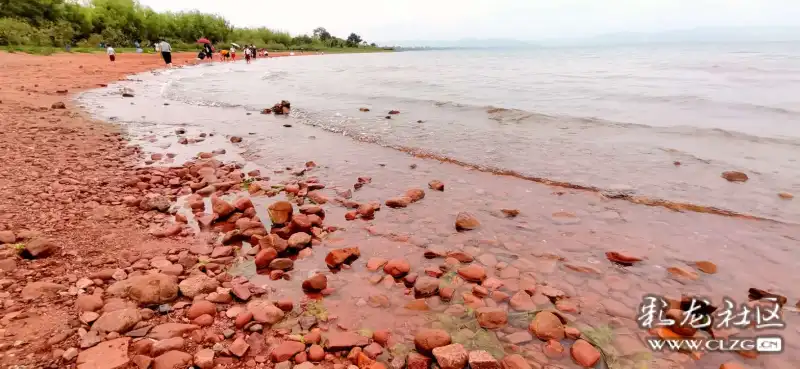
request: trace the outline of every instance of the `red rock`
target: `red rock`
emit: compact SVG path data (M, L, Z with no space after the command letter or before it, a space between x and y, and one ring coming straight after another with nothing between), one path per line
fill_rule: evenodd
M315 275L306 280L302 283L302 287L304 291L316 292L324 290L327 286L327 277L323 274L315 274Z
M274 248L278 253L285 251L288 247L288 242L275 234L269 234L259 239L259 246L261 250L265 250L270 248Z
M211 254L211 258L215 258L213 259L230 256L233 254L233 247L231 246L219 246L214 248Z
M177 298L179 289L174 277L163 274L158 273L132 277L115 283L108 288L106 292L110 295L125 298L130 298L138 302L142 305L159 304L169 302Z
M480 326L487 329L496 329L505 327L508 322L508 315L506 311L500 308L483 307L477 309L475 312L475 316Z
M400 278L407 274L410 270L410 264L406 261L402 259L392 259L385 264L383 268L384 272L396 278Z
M272 261L277 258L278 252L273 248L266 248L259 251L255 258L255 264L257 269L263 269L267 268Z
M213 212L223 218L228 216L232 214L235 210L234 206L227 202L215 196L212 196L211 199L212 208Z
M529 326L529 330L540 339L545 340L562 340L565 335L563 322L556 315L548 311L543 311L536 314Z
M284 191L289 194L298 194L300 191L300 186L297 184L288 184L284 187Z
M196 352L194 356L194 360L193 361L194 365L200 369L214 369L214 358L215 352L211 349L203 349Z
M428 183L429 188L438 191L444 191L444 183L438 180L433 180Z
M305 344L295 341L285 341L280 344L272 351L271 356L272 361L276 363L286 361L290 359L297 354L305 350Z
M270 263L269 268L272 269L284 271L291 270L293 267L294 262L290 259L286 258L278 258L276 259L275 259Z
M277 302L276 305L279 308L283 311L288 312L293 310L293 303L291 300L287 299L282 299Z
M149 369L151 366L153 359L147 356L143 355L136 355L131 358L131 361L137 368L142 369Z
M326 263L329 268L334 269L339 267L343 264L350 264L354 261L360 257L360 251L358 247L352 247L350 248L344 248L331 250L326 257L325 260Z
M486 271L482 266L475 264L470 265L464 266L458 269L458 273L461 277L467 281L472 282L479 283L486 279Z
M240 335L227 349L234 355L238 357L243 357L247 351L250 347L250 345L246 343L246 342Z
M314 328L309 333L304 336L304 342L306 343L315 344L319 344L321 341L321 336L320 329L318 328Z
M717 266L713 262L707 261L698 261L694 263L696 268L707 274L713 274L717 273Z
M588 368L594 367L601 357L601 353L595 347L585 340L579 339L572 344L570 351L572 357L577 364L583 367Z
M270 215L271 220L273 224L280 225L285 224L289 222L292 216L293 212L293 207L291 203L287 201L279 201L272 204L268 207L268 211Z
M310 346L308 353L308 359L313 362L318 362L322 361L325 357L325 353L324 349L320 346L316 344L314 344Z
M350 221L351 221L356 219L358 214L357 213L356 211L350 211L346 213L345 214L345 220Z
M207 327L213 325L214 321L214 317L210 315L206 314L204 314L192 320L192 323L201 327Z
M75 302L76 309L80 312L91 311L95 311L100 310L103 306L103 301L101 297L97 295L91 295L86 294L78 296Z
M668 272L678 279L696 280L699 279L699 275L693 271L687 270L681 267L670 267L666 269Z
M553 340L549 340L542 348L543 352L548 358L555 359L559 359L564 356L564 352L565 350L563 346L560 342Z
M0 231L0 244L13 244L16 240L16 235L11 231L5 230L7 231Z
M248 285L242 284L234 284L231 288L231 293L235 296L241 301L245 301L249 300L252 294Z
M433 349L448 345L452 342L448 332L440 329L422 329L415 334L414 343L418 352L428 354L432 352Z
M385 347L388 343L390 337L390 333L389 330L377 330L373 332L373 341Z
M383 352L383 348L377 343L374 342L370 344L363 348L363 353L367 355L370 359L374 360Z
M425 311L430 310L430 308L427 304L426 300L421 298L413 300L405 305L405 309L409 310L420 311Z
M745 182L749 179L747 175L745 173L737 171L727 171L722 173L721 177L731 182Z
M424 298L436 295L438 293L440 281L435 278L425 276L417 280L414 286L415 298Z
M454 295L455 291L455 289L451 287L443 287L445 288L440 288L439 293L441 300L447 302L451 301Z
M178 286L182 295L192 298L200 294L214 292L220 285L218 280L209 277L203 274L194 274L182 281Z
M319 191L310 191L306 197L312 201L316 204L320 205L324 204L328 202L328 198L322 193Z
M367 262L367 269L370 271L376 271L384 266L388 261L387 259L376 257L372 257L374 258L370 258Z
M519 215L520 213L521 212L517 209L501 209L501 213L508 218L513 218Z
M310 235L306 233L299 232L291 235L288 240L288 244L290 248L302 248L311 243L312 239Z
M247 305L248 311L252 313L255 321L272 325L282 320L284 316L284 312L270 302L265 300L252 300Z
M472 214L465 212L461 212L457 214L455 224L456 230L461 231L470 230L474 230L480 226L480 222Z
M524 291L519 291L510 298L509 305L513 310L518 311L532 311L536 309L536 305L530 296Z
M500 363L502 369L532 369L531 365L519 354L512 354L506 356L502 359Z
M302 214L295 214L292 216L291 225L294 231L303 232L310 230L312 226L312 223L307 215L300 213Z
M31 258L41 258L49 256L54 254L58 251L59 247L52 240L41 238L37 238L25 244L24 243L23 256Z
M199 326L192 324L170 323L166 323L155 326L151 329L146 336L154 339L159 340L176 337L180 337L187 333L191 332L200 328Z
M128 346L131 339L127 337L123 337L99 343L95 346L79 353L77 359L78 368L101 369L110 369L123 368L128 364L130 360L128 356Z
M150 352L151 356L158 356L166 352L173 350L180 350L184 346L185 342L183 338L179 337L175 337L154 342L151 348Z
M422 189L417 188L406 190L405 197L411 198L411 202L416 202L424 198L425 197L425 193Z
M416 352L410 352L407 357L406 361L407 369L429 369L432 363L432 359Z
M568 338L573 339L577 339L580 337L581 333L577 328L573 327L565 327L565 336Z
M483 350L477 350L473 351L470 351L468 355L468 361L470 369L500 369L500 365L496 359L488 352Z
M194 319L200 316L205 314L212 315L216 315L217 312L215 304L209 301L201 300L192 303L188 310L186 314L188 319Z
M642 259L634 256L618 252L606 252L606 256L609 261L622 265L626 266L630 266L638 262L642 261Z
M778 195L781 199L788 200L790 200L794 198L794 195L788 192L779 192Z
M366 220L372 219L374 218L375 208L372 204L363 204L359 205L356 211L357 216L358 214L363 219L368 219Z
M192 362L193 357L189 354L181 351L173 350L174 351L169 351L159 356L154 359L152 369L167 369L186 368L190 366Z
M734 362L727 362L720 365L719 369L745 369L743 366L738 363Z
M142 320L142 317L137 308L128 308L104 313L93 324L92 328L100 332L116 332L123 333L129 330Z
M450 344L450 345L434 348L432 352L438 363L441 369L461 369L466 366L468 359L468 353L461 344Z
M355 332L329 332L327 336L327 343L326 345L329 351L335 351L348 350L354 347L363 347L369 344L369 339Z
M412 201L412 199L406 196L401 196L403 197L396 197L388 199L385 201L385 205L391 208L404 208L408 206Z
M240 329L243 327L253 319L253 313L248 311L246 311L237 315L234 322L236 327Z

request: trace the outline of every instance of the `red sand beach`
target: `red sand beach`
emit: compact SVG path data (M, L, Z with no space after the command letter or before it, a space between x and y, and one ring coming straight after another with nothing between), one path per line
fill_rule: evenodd
M0 170L0 297L0 363L55 368L292 368L427 369L433 362L443 369L478 369L583 368L793 368L800 357L795 304L800 296L793 271L799 234L796 225L699 212L676 212L668 206L616 199L598 192L547 185L489 173L469 173L488 193L458 182L465 169L456 164L416 158L422 164L412 183L394 183L378 171L351 176L348 186L329 186L323 155L298 163L280 163L281 170L256 169L218 160L223 151L202 146L207 133L177 132L166 139L185 143L196 160L173 164L174 152L147 152L131 144L117 126L92 120L72 104L69 95L164 66L158 55L120 54L114 66L103 55L59 54L48 57L0 53L0 153L4 160ZM673 314L680 316L682 295L704 295L722 311L723 296L748 306L772 306L764 297L789 298L781 314L787 328L755 332L750 328L698 331L680 325L648 331L637 326L637 311L645 293L669 297ZM643 342L649 337L745 337L770 333L783 335L783 354L762 354L752 350L725 353L651 352ZM229 136L226 151L247 147L247 137ZM194 53L179 53L172 59L179 65L194 63ZM407 163L388 163L399 171L406 171Z

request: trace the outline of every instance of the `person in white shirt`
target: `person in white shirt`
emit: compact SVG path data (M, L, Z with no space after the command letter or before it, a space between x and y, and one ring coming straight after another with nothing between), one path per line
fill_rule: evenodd
M115 64L115 51L113 47L109 44L107 47L106 51L112 64Z
M233 46L231 46L230 51L231 60L234 61L236 60L236 48Z
M171 50L171 46L167 41L163 40L159 43L160 52L167 66L171 67L172 65Z

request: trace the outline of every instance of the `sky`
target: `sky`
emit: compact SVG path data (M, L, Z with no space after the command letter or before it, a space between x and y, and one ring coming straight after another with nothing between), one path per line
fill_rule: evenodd
M333 35L344 38L352 32L358 33L365 40L378 43L404 40L454 40L466 38L505 38L529 41L564 38L580 38L619 32L654 32L702 27L740 27L797 26L800 18L800 0L331 0L259 1L255 0L139 0L142 4L159 11L197 10L223 15L235 26L264 26L296 34L309 33L316 27L323 26Z

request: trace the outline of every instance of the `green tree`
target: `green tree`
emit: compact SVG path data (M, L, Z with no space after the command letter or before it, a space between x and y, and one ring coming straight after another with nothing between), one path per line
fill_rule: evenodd
M329 40L332 39L332 35L323 27L319 27L313 30L313 36L318 39L324 42Z
M358 45L362 42L362 38L358 35L355 33L351 33L348 37L346 41L348 47L358 47Z

